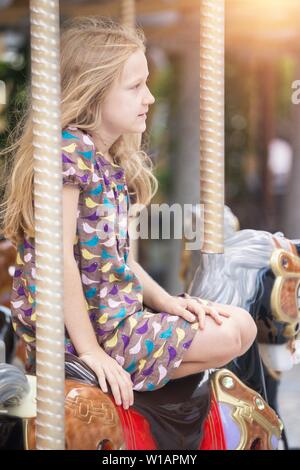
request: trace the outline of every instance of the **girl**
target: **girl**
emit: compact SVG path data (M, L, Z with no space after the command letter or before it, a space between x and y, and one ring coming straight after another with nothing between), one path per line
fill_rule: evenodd
M147 111L155 101L147 86L148 71L143 33L119 25L110 20L93 17L75 19L65 24L61 40L62 133L64 274L65 291L64 306L66 333L65 350L79 356L97 375L101 389L106 393L108 381L116 402L126 409L133 404L133 391L147 391L161 388L170 380L224 365L247 350L254 340L256 333L255 323L247 312L239 308L205 302L187 295L171 296L154 281L131 256L127 227L130 194L133 202L148 204L157 187L148 156L140 149L142 133L146 130ZM34 364L35 342L35 283L33 191L33 160L31 119L29 111L21 137L10 148L16 155L11 181L7 190L3 234L17 246L17 256L11 300L14 327L19 336L26 342L29 361Z

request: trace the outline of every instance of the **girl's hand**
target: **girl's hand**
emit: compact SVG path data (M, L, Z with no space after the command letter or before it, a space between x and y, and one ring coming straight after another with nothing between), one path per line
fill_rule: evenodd
M133 390L133 386L130 374L121 367L116 360L110 357L106 352L101 349L91 352L87 352L79 355L80 360L81 359L94 371L98 378L100 387L104 393L108 392L106 381L108 381L117 406L123 404L124 409L127 409L132 406L134 401Z
M204 329L205 325L205 319L206 315L211 316L214 321L219 325L221 325L223 321L221 317L230 317L230 313L219 307L217 308L214 303L197 297L192 297L185 293L185 297L172 296L172 300L171 303L168 303L168 310L164 309L167 313L180 316L188 321L192 322L199 321L199 325L200 329Z

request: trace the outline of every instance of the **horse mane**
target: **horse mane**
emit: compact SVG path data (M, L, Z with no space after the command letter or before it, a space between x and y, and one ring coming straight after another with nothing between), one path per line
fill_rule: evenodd
M28 394L30 387L26 376L22 370L11 364L1 363L0 366L0 408L5 408L17 406L22 402L24 396Z
M285 236L280 231L273 234L269 232L248 229L236 231L236 223L229 208L225 208L225 229L224 254L217 255L213 254L201 254L200 264L196 271L192 282L187 292L193 296L197 296L220 303L229 304L243 308L249 307L256 297L258 292L262 277L259 272L270 267L270 261L271 255L275 248L273 237L280 239L280 244L284 245Z

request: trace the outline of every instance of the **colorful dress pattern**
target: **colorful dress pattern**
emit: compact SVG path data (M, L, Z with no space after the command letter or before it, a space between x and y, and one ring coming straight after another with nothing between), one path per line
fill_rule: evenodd
M169 381L172 370L179 367L185 351L189 348L198 327L198 323L192 324L179 317L162 312L156 312L144 306L142 287L137 277L127 264L129 249L128 223L129 197L124 171L121 167L110 162L97 152L90 136L84 131L74 127L66 127L62 133L63 184L79 185L80 190L78 208L76 237L74 241L74 255L80 272L88 313L98 341L103 349L131 374L134 390L143 391L159 389ZM14 329L25 342L29 358L34 362L35 350L35 278L34 239L25 237L17 248L17 255L11 300ZM66 330L65 350L77 354Z

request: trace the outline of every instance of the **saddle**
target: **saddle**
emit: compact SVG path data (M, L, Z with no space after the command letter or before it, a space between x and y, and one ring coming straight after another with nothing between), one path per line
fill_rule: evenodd
M148 436L153 438L152 447L159 449L198 449L202 438L204 422L209 411L210 403L210 391L208 374L201 373L180 379L172 380L161 389L149 392L134 392L134 405L127 412L121 407L116 407L113 403L98 387L98 381L93 371L82 361L74 355L66 354L65 359L66 384L76 381L78 388L78 383L87 385L91 388L95 386L98 394L99 407L101 407L100 403L104 398L110 401L114 409L114 414L118 413L119 420L115 417L111 423L114 428L118 427L116 423L119 421L119 432L116 434L126 433L131 422L132 428L123 439L124 441L119 448L124 446L132 448L135 443L127 440L141 439L138 435L142 428L133 425L129 417L143 422L144 427L149 428ZM66 398L66 409L75 410L78 405L69 392ZM105 441L111 440L113 433L111 428ZM106 407L109 404L105 401Z
M245 386L233 373L226 369L217 370L211 374L203 373L171 381L160 390L148 392L135 392L135 403L130 409L125 411L122 406L117 407L111 396L102 392L98 385L96 376L83 362L73 355L66 354L65 406L65 425L66 449L75 450L119 450L123 449L138 450L145 449L176 450L276 449L282 429L282 425L276 414L267 404L257 392ZM35 449L36 395L36 376L26 376L15 367L8 364L0 364L0 410L7 412L0 414L0 449Z

